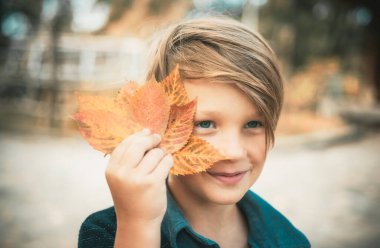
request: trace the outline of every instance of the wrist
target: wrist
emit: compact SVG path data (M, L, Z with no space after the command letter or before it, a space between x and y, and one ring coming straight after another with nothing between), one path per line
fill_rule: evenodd
M155 222L157 221L152 222L142 221L130 221L128 222L121 220L117 222L117 228L115 242L115 248L120 247L137 247L135 248L144 247L160 247L160 243L161 239L160 231L161 223Z
M156 228L160 228L161 224L161 221L156 220L152 220L148 221L149 220L129 219L118 219L117 222L117 229L119 229L125 231L130 231L144 229L155 230Z
M134 213L135 214L130 214L126 211L122 212L123 211L116 211L116 213L117 225L121 227L126 228L133 227L133 228L141 226L143 227L146 226L151 226L153 227L160 226L163 219L163 216L154 217L149 217L145 215L142 213L138 214Z

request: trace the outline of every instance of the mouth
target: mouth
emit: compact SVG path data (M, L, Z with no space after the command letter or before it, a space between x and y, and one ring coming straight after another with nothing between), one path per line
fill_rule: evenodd
M247 171L240 171L238 172L229 173L223 172L208 172L206 173L219 182L220 182L226 185L234 185L240 182L243 178L246 175Z

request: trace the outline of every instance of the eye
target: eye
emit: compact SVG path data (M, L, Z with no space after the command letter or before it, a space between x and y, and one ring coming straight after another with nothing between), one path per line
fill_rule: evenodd
M199 121L201 122L196 122L195 125L195 127L200 128L204 128L206 129L211 128L215 128L215 126L213 122L211 121Z
M262 127L263 125L263 123L259 121L249 121L249 122L245 124L245 128L255 128Z

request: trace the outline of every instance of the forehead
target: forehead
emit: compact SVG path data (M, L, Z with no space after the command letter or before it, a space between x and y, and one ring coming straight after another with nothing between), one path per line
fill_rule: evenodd
M185 80L184 85L188 94L190 100L197 98L197 112L209 112L232 111L236 111L243 112L248 115L260 115L254 103L247 95L247 94L240 89L233 83L224 83L210 82L206 79L197 79L195 80Z

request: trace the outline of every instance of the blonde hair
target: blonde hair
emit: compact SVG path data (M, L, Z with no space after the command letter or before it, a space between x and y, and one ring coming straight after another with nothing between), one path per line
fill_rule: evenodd
M180 65L180 74L183 79L206 79L210 81L221 83L233 83L250 97L264 117L266 134L267 148L274 143L274 133L281 111L283 100L283 81L275 54L263 37L256 32L249 29L237 21L228 18L214 17L207 17L198 19L188 20L172 26L164 32L154 45L147 72L146 79L154 78L159 81L166 77L176 65Z

